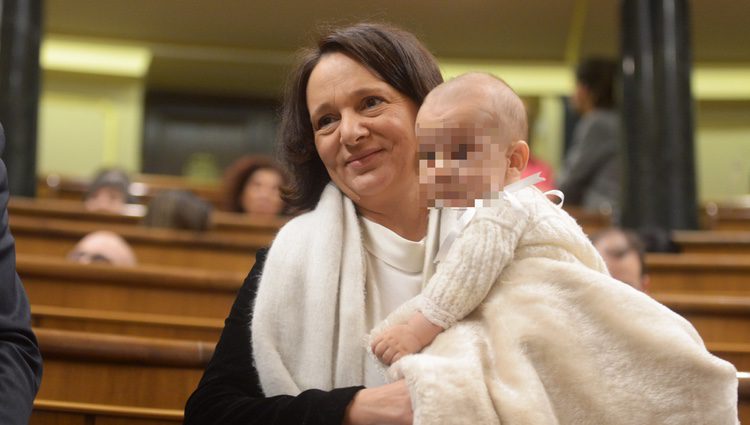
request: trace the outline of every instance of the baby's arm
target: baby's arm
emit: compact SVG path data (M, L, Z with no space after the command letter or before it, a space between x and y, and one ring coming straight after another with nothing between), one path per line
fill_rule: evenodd
M511 206L506 202L499 208L485 209L477 211L477 215L464 230L460 238L458 238L443 262L439 264L436 273L431 279L421 295L419 307L424 316L431 322L445 329L449 328L475 310L484 299L502 271L511 261L523 232L528 222L528 211Z
M387 364L394 362L405 355L418 352L431 343L437 335L466 316L477 307L486 296L501 271L511 260L519 240L528 220L528 213L506 204L498 209L478 212L477 216L467 226L433 276L424 291L419 297L419 311L413 314L407 323L390 327L375 339L371 347L380 360Z

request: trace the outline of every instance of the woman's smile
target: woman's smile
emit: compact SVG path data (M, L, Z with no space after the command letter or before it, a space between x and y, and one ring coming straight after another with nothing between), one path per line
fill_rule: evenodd
M383 148L378 148L374 149L371 149L351 156L346 162L347 167L348 167L355 171L363 171L371 166L381 158L385 152Z

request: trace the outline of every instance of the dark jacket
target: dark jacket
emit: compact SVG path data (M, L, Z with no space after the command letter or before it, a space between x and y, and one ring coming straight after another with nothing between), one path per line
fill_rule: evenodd
M610 208L616 217L619 209L621 158L619 116L616 111L595 109L581 118L574 131L572 145L566 157L563 169L558 179L559 188L565 195L565 202L574 205L580 205L589 210L597 211Z
M256 424L270 425L295 424L318 425L341 425L348 404L362 387L339 388L331 391L307 390L296 396L284 395L266 398L261 389L253 358L251 331L252 311L262 270L266 257L267 249L260 249L256 255L256 262L241 288L229 315L214 354L197 389L188 400L185 410L185 425L234 424L251 425Z
M35 337L31 330L31 324L29 304L21 282L16 272L16 265L14 240L9 229L7 207L9 194L6 165L0 159L0 425L28 424L32 408L32 403L40 384L42 371L42 361ZM0 154L3 150L5 145L4 133L0 125Z

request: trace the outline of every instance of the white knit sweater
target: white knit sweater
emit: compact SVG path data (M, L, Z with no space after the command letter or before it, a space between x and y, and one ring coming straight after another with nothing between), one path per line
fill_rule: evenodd
M529 188L522 191L521 196L524 202L520 207L514 206L506 199L501 199L498 206L480 208L451 248L445 260L439 264L435 273L421 295L419 302L419 309L429 321L446 329L450 327L473 311L484 299L501 272L511 260L523 234L526 243L539 243L543 237L539 232L528 232L527 229L535 229L534 224L542 210L560 218L564 213L547 201L543 194L536 189ZM545 214L545 219L551 219Z

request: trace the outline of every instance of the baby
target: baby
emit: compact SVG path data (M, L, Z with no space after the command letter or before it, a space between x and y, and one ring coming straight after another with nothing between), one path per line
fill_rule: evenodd
M472 73L460 76L437 87L427 96L417 115L416 130L419 143L419 158L421 195L430 207L473 208L476 200L484 200L484 205L491 204L493 208L479 208L443 261L419 297L418 310L405 323L391 326L372 340L371 349L382 362L389 365L406 355L418 352L428 345L442 332L473 311L483 300L502 270L511 260L529 216L529 209L500 192L506 185L519 181L529 157L529 148L525 141L527 130L526 114L522 101L507 84L490 74ZM529 187L531 202L551 203L537 190ZM441 249L449 248L444 240ZM470 208L465 214L474 214Z

